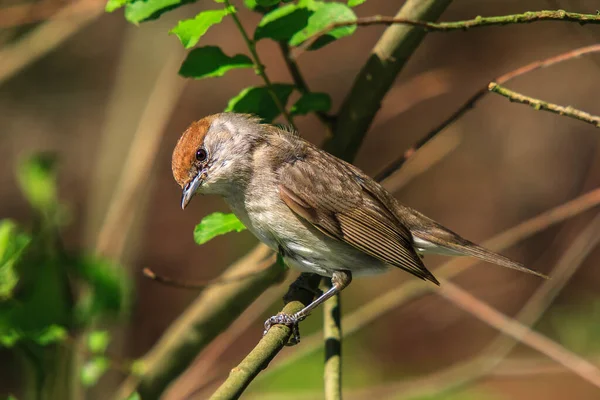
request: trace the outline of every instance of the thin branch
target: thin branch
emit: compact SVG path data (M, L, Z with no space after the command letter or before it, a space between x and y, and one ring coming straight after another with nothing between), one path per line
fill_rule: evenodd
M261 61L256 48L256 43L250 38L238 17L236 12L230 14L242 36L251 54L256 71L263 80L272 99L277 108L278 108L290 126L295 128L295 126L292 117L280 100L273 88L272 84L265 71L265 68ZM227 7L232 7L229 0L224 0Z
M484 242L482 245L494 251L501 251L514 245L552 226L586 211L600 204L600 189L595 189L579 197L538 215L503 232ZM343 318L342 323L344 327L344 337L351 335L397 307L432 291L432 285L415 280L411 280L372 300ZM303 346L292 354L280 360L269 368L262 376L262 379L273 373L318 349L320 345L322 333L318 332L303 339ZM479 262L473 258L454 258L432 271L436 277L448 280L458 275Z
M183 280L159 274L158 274L149 268L143 268L142 273L145 277L167 286L184 289L197 290L203 289L209 286L220 285L243 280L253 277L264 272L263 270L252 271L242 274L225 278L221 276L216 278L198 281L200 280ZM266 269L271 268L268 265Z
M215 392L210 399L231 399L238 398L252 381L261 371L267 367L270 362L288 342L292 333L290 327L282 325L274 325L261 339L251 352L242 360L238 366L232 369L227 379ZM311 302L314 297L314 293L306 288L317 284L322 278L314 274L302 274L296 282L299 284L292 284L284 299L287 303L281 313L292 314L300 310ZM303 280L309 280L309 282L303 283L299 283Z
M562 346L543 335L508 317L483 302L449 281L444 281L438 293L457 306L484 322L516 340L540 352L569 369L596 387L600 388L600 370L588 361L567 350Z
M529 23L541 21L555 21L576 22L581 25L586 24L600 24L600 14L586 14L569 12L562 10L543 10L526 13L500 16L483 17L479 16L475 18L467 20L448 22L440 22L438 23L408 18L376 15L357 19L352 21L342 21L332 23L320 31L306 39L296 50L292 55L295 59L303 52L310 48L319 38L337 28L352 26L391 25L401 24L416 27L429 32L463 31L473 28L489 26Z
M489 93L488 85L485 85L473 95L458 109L438 126L418 140L415 144L405 151L400 158L392 162L376 175L376 180L383 180L390 176L400 169L409 158L413 155L424 145L469 111L473 109L476 103ZM504 74L491 80L499 84L503 84L515 78L536 70L547 67L585 55L600 52L600 44L587 46L568 51L546 59L535 61Z
M325 302L323 306L324 318L324 325L323 333L325 352L324 381L324 392L326 400L340 400L342 396L342 342L341 311L340 296L338 294ZM325 279L324 291L331 287L331 283Z
M488 89L492 92L507 98L509 101L518 103L528 105L537 110L543 110L582 121L593 125L598 128L600 128L600 116L596 116L569 106L563 106L533 98L516 92L502 86L495 82L491 82L488 86Z
M29 64L45 55L104 13L104 3L96 0L80 0L66 6L59 11L49 20L43 23L22 38L0 50L0 84L14 75Z
M289 72L295 85L302 94L310 93L310 90L304 78L296 61L291 57L289 45L283 41L278 43L283 57ZM318 111L315 114L324 126L331 132L335 118L324 112Z

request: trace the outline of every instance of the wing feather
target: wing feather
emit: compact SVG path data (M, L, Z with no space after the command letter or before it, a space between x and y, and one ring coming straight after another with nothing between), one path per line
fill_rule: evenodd
M381 198L371 190L365 187L365 179L352 166L316 149L309 148L306 155L292 163L285 163L280 170L280 197L291 210L328 236L344 242L365 253L385 263L399 267L418 277L439 284L435 278L425 267L413 247L410 231L399 221L388 207L389 199Z

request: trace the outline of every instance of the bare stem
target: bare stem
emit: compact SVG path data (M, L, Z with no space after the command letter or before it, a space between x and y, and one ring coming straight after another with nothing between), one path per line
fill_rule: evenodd
M591 124L600 129L600 116L596 116L569 106L563 106L547 102L524 95L504 87L495 82L491 82L487 88L492 92L507 98L512 102L529 105L536 110L542 110L565 116Z
M342 397L342 357L341 353L342 349L342 339L340 298L339 293L325 302L323 306L324 318L324 329L323 334L325 350L324 385L325 400L340 400ZM330 282L326 282L324 290L331 288Z

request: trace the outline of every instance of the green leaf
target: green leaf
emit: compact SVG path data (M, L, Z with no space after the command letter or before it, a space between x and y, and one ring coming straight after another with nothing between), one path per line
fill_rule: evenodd
M105 7L105 11L110 13L120 8L133 1L134 0L108 0Z
M126 1L125 14L125 18L130 22L136 24L146 21L156 19L164 13L186 4L195 2L197 0L121 0Z
M257 115L267 122L272 121L281 113L266 87L249 87L244 89L236 96L230 100L225 111L227 112L248 113ZM288 99L295 86L288 84L272 84L272 89L279 100L282 106L286 106Z
M348 0L348 6L353 7L359 6L360 5L366 2L366 0Z
M74 258L71 262L76 273L89 287L90 291L80 298L77 307L78 321L83 324L96 317L108 315L119 315L129 310L131 291L131 284L123 268L106 259L95 256L84 255Z
M93 331L88 334L87 340L87 346L89 350L93 353L104 353L106 350L110 342L110 333L107 331Z
M205 243L217 236L225 234L233 231L240 232L246 229L246 228L238 218L234 214L214 213L207 216L195 227L194 236L196 243L200 245Z
M312 15L313 11L311 8L313 1L301 1L297 4L289 4L275 9L265 15L259 23L254 34L254 39L257 40L268 38L278 41L288 41L297 33L307 26L309 17Z
M331 3L317 2L317 10L309 17L307 26L301 31L297 33L290 39L289 44L292 46L297 46L309 38L325 29L333 23L352 21L356 21L357 18L354 12L346 4L333 2ZM356 25L341 27L334 29L318 38L308 49L313 50L320 48L333 41L352 34L356 29Z
M196 45L200 39L207 31L211 26L220 23L225 16L235 12L235 7L229 7L219 10L210 10L201 12L192 19L190 19L179 21L178 25L169 32L171 34L175 34L186 49L190 48Z
M86 387L90 387L96 384L103 374L107 371L110 364L108 359L104 357L96 357L84 364L81 370L80 375L81 380L82 384Z
M65 327L57 325L50 325L38 333L38 334L31 337L35 342L43 346L54 343L64 341L68 337L68 333Z
M12 297L12 294L18 282L19 278L15 266L22 253L31 241L31 237L19 231L15 223L9 220L0 220L0 302L4 301Z
M330 110L331 106L331 100L330 96L326 93L304 93L297 101L292 107L290 111L292 115L305 115L311 112L326 112Z
M17 171L17 177L22 192L33 208L40 212L45 213L56 209L58 201L56 183L56 157L48 153L41 153L28 158L19 164Z
M250 68L254 65L251 59L245 55L239 54L232 57L226 55L219 47L213 46L205 46L191 50L179 70L179 74L184 77L188 77L198 79L223 76L228 70L239 68Z

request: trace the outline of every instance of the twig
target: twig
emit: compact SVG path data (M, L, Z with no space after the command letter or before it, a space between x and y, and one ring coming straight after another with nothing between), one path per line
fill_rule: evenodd
M103 14L103 2L92 0L80 0L66 6L56 13L51 20L45 22L19 40L7 46L0 50L0 84L11 77L27 65L43 56L98 17Z
M37 3L31 2L0 8L0 29L11 28L38 22L51 18L57 11L65 5L59 0L43 0ZM98 3L103 3L100 1L96 0L87 2L89 7L96 7ZM82 12L87 11L82 9Z
M473 95L457 110L449 117L404 152L400 158L392 162L379 173L375 176L377 180L383 180L392 175L403 166L405 162L421 148L425 144L469 111L473 109L476 103L489 93L488 85L485 85ZM600 52L600 44L579 48L542 60L538 60L518 68L491 80L499 84L503 84L515 78L536 70L554 65L561 62L571 60L584 55Z
M296 50L293 54L294 59L295 58L312 46L320 37L335 29L342 27L355 26L384 25L392 25L399 24L417 27L429 32L465 31L471 28L514 24L529 23L541 21L559 21L576 22L580 24L600 24L600 15L596 14L586 14L569 12L562 10L540 10L542 11L527 12L520 14L486 17L478 17L467 20L448 22L441 22L437 23L414 19L401 17L384 16L378 15L360 18L353 20L335 22L306 39Z
M596 116L569 106L563 106L547 102L524 95L503 87L495 82L491 82L488 87L491 92L496 93L508 99L512 102L529 105L536 110L542 110L565 116L591 124L600 129L600 116Z
M290 327L282 325L275 325L266 333L254 348L237 367L233 368L225 381L215 392L211 397L212 400L231 399L238 398L252 381L261 371L267 367L269 363L287 343L292 333ZM296 282L306 279L310 281L303 284L292 285L284 298L287 303L281 313L292 314L300 310L311 302L314 296L314 292L306 289L306 286L318 285L321 277L311 274L302 274Z
M275 260L273 253L265 245L259 245L254 250L231 266L223 275L225 279L258 270L264 271L245 280L206 288L176 321L171 325L158 342L141 360L142 370L140 375L128 377L119 389L116 397L122 399L137 391L144 400L158 399L167 386L188 367L198 353L217 335L229 326L244 308L275 282L281 280L284 275L284 270Z
M141 271L145 277L165 285L177 288L196 290L204 289L209 286L220 285L243 280L265 272L261 270L253 271L243 274L226 278L220 277L200 281L196 280L192 281L188 280L183 280L163 275L158 274L149 268L145 268Z
M324 317L323 332L325 356L324 377L324 392L326 400L340 400L342 397L342 337L341 318L340 296L338 294L325 302L323 306ZM331 283L324 279L324 291L331 287Z
M295 85L302 94L305 94L311 92L304 78L296 61L291 57L289 45L285 42L279 42L279 46L283 57ZM334 120L334 117L326 114L325 112L317 111L315 114L324 126L330 131L331 131Z
M561 364L600 389L600 370L588 361L567 350L562 346L539 333L531 330L528 326L522 324L506 316L483 302L449 281L445 281L440 287L439 294L456 305L484 322L517 340L542 353Z
M350 160L349 156L357 152L367 131L380 107L381 101L392 86L392 84L409 58L416 49L426 34L424 30L417 27L395 25L387 28L373 49L369 58L356 78L350 91L343 102L337 117L336 124L332 137L325 143L325 149L335 155ZM397 14L396 18L420 20L436 20L451 2L450 0L407 0Z
M545 229L588 210L600 204L600 189L596 189L579 197L529 219L497 235L482 244L493 251L501 251L516 244ZM390 291L376 298L341 319L344 327L344 337L348 336L399 306L409 301L432 291L432 285L415 280L411 280ZM318 349L321 339L321 333L317 332L303 339L303 345L295 352L271 366L262 376L263 378L273 373ZM466 258L455 258L432 271L436 277L448 280L467 270L478 263L476 259Z
M256 71L263 80L272 99L277 108L279 109L289 125L295 129L295 125L291 116L280 100L273 88L272 84L265 71L265 67L262 63L256 49L256 43L250 38L238 17L236 12L230 14L242 36L251 54ZM232 7L229 0L224 0L227 7Z

